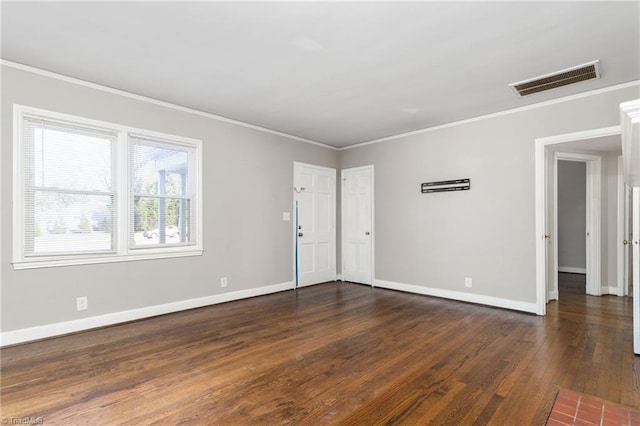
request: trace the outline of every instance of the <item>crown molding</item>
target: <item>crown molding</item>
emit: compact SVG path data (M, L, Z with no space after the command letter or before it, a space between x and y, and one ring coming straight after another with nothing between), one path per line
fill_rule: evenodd
M640 80L628 82L541 102L452 122L411 131L371 140L339 148L334 146L237 120L236 120L172 103L83 80L0 58L1 65L48 77L78 85L126 97L176 110L267 133L333 150L342 151L385 142L456 126L535 109L609 92L635 86L640 86Z
M113 94L184 112L247 128L317 146L333 150L338 150L338 148L333 146L297 136L237 120L232 119L191 108L137 94L68 76L0 58L1 65L20 70L43 76Z
M402 133L386 137L363 142L343 147L337 149L340 151L357 148L369 145L381 143L442 129L489 119L544 107L556 104L584 98L600 94L636 86L640 87L640 80L636 80L603 88L562 97L524 106L470 118L439 125Z

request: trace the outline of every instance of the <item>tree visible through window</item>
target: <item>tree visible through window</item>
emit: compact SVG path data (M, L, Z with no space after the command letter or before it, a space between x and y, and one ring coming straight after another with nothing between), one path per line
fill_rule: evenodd
M199 171L201 164L201 141L155 133L26 107L15 106L15 126L20 130L13 146L20 165L14 172L17 202L14 206L14 267L23 268L124 260L141 258L183 256L202 253L201 231L197 227L201 209Z
M186 243L190 242L190 211L191 199L188 186L189 178L189 164L193 149L142 138L132 138L133 177L132 181L133 203L133 246L140 246L159 244Z

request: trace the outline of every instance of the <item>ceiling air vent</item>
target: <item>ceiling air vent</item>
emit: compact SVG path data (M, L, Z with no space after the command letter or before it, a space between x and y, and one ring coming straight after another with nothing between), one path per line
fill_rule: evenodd
M524 96L587 80L600 78L599 61L598 60L573 67L553 73L514 83L508 85L519 95Z

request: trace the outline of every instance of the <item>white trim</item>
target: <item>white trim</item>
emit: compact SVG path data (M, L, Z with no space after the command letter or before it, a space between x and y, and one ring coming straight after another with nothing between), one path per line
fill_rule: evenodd
M547 234L545 217L547 204L546 200L545 177L546 170L545 153L545 148L550 145L577 140L586 140L604 136L608 136L620 134L621 130L621 126L610 126L612 127L594 129L572 133L539 138L535 139L534 149L535 155L534 171L535 187L535 232L536 254L536 302L538 315L546 315L547 292L546 283L546 248L547 240L544 236Z
M546 269L547 259L547 253L546 246L548 245L546 225L546 189L545 185L546 181L545 174L546 168L545 145L536 140L535 147L535 156L534 160L535 168L535 177L534 181L535 191L535 233L534 238L536 246L536 299L537 309L536 313L539 315L546 315L546 303L548 302L547 293L547 274Z
M341 272L340 274L336 274L336 281L344 281L343 278L343 276Z
M558 266L558 272L570 273L581 274L586 274L588 269L584 268L574 267L562 266Z
M371 269L371 283L367 285L373 286L375 279L375 209L375 169L373 164L345 169L341 169L340 173L341 203L341 243L341 277L344 270L345 255L344 222L344 210L345 206L344 197L344 182L343 173L346 171L370 170L371 184L371 189L370 193L371 197L371 219L371 257L370 261Z
M559 238L558 219L558 161L570 161L586 163L586 228L585 232L586 246L586 294L599 296L602 292L601 285L601 240L600 236L601 230L600 218L601 214L601 168L602 156L562 152L555 152L553 166L553 197L554 201L552 222L553 232L552 238L553 250L552 264L553 288L559 295L558 284L558 242Z
M626 284L625 257L625 246L622 241L626 240L625 232L626 212L627 204L626 199L627 192L624 180L623 167L623 161L622 156L618 156L617 163L617 191L616 240L616 273L617 291L614 293L620 296L625 296L628 291Z
M13 215L12 228L14 237L12 241L13 250L12 262L14 270L116 262L179 257L202 255L203 251L203 162L203 144L201 140L153 131L21 105L14 103L13 108ZM24 251L24 232L25 226L24 203L24 183L22 131L25 116L35 116L46 120L108 131L117 134L112 153L112 162L116 205L117 225L112 235L115 241L113 250L108 252L26 257ZM195 214L195 243L165 246L143 247L131 247L129 239L131 203L133 198L129 192L130 184L130 170L126 167L130 162L131 134L153 139L159 139L169 144L187 147L195 151L195 163L190 163L189 167L194 173L193 205L192 210Z
M0 64L16 69L47 77L89 88L133 99L168 108L201 116L223 122L236 125L258 131L284 137L298 141L323 147L334 150L338 149L336 147L301 137L270 129L256 125L232 119L206 112L141 95L140 95L90 82L34 67L10 61L5 59L1 59Z
M538 313L538 307L536 303L525 302L512 300L477 294L428 287L417 285L400 283L389 281L375 279L374 283L376 287L402 291L424 295L448 299L479 304L508 309L530 313Z
M616 135L621 135L621 126L618 125L613 126L582 131L539 138L535 140L536 143L540 143L544 146L567 142L592 139Z
M25 261L13 261L12 264L14 270L34 269L67 266L96 264L133 261L148 260L172 258L198 256L203 255L203 250L190 248L180 251L170 251L160 248L157 253L115 255L102 254L94 257L66 257L59 259L53 259L49 258L41 260L36 258Z
M634 81L615 85L603 88L567 96L524 106L461 120L425 128L359 143L339 148L338 151L346 150L389 141L397 139L442 129L484 120L507 115L544 107L560 103L581 99L587 97L640 85L640 79Z
M616 286L612 286L602 285L602 295L613 295L618 296L618 287Z
M624 175L626 183L631 186L640 186L640 99L626 102L620 104L620 119L622 130L622 146Z
M208 296L192 299L118 312L80 319L4 332L0 334L0 346L12 345L45 338L92 329L155 316L237 300L284 291L291 290L293 286L292 281L278 284Z
M632 238L633 242L632 247L632 283L633 293L632 297L633 301L633 341L634 353L640 355L640 187L633 187L632 206Z

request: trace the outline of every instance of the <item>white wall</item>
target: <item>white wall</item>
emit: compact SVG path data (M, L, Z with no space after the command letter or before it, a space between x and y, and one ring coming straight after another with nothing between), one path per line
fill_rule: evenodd
M586 273L586 239L585 235L586 225L586 162L559 161L557 173L558 177L558 267L560 271Z
M282 212L292 210L293 161L298 161L336 168L338 161L338 151L183 111L8 67L2 66L1 162L2 254L1 262L2 332L10 331L167 304L291 282L293 270L292 222L282 221ZM14 271L11 265L12 191L12 104L17 104L204 140L204 255L196 257ZM89 296L89 311L76 312L75 298L79 296ZM228 288L220 289L220 276L228 276Z
M536 138L619 125L619 103L639 97L639 86L634 86L600 93L451 126L446 126L380 143L366 145L342 151L341 169L374 163L376 174L375 202L376 214L376 280L403 285L408 289L458 298L508 306L511 300L516 307L536 302L535 266L534 155L534 142ZM471 190L451 193L420 194L420 183L454 178L471 178ZM473 277L473 288L464 288L464 277Z

